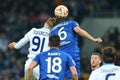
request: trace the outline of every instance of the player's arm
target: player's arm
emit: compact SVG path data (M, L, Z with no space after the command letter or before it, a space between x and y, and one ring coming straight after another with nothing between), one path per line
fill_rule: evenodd
M15 42L11 42L8 46L10 49L14 49Z
M102 42L102 39L100 38L95 38L93 37L88 33L84 30L82 29L78 26L74 28L74 31L81 36L86 38L94 42L98 42L98 43Z
M28 73L27 80L32 80L32 76L34 67L37 66L37 62L33 60L29 66L28 68L27 75Z
M12 42L7 46L11 49L19 49L27 43L29 41L25 38L22 39L18 42Z
M68 60L67 58L68 62L68 65L72 74L72 80L78 80L78 76L77 71L75 66L76 66L75 62L74 61L70 55L68 55Z
M71 74L72 72L72 77L73 79L71 80L78 80L78 78L77 71L75 66L71 66L70 68Z
M19 42L15 43L14 47L15 49L19 49L27 43L28 43L29 40L27 36L23 37L25 38L22 38Z
M27 33L26 33L24 37L17 42L12 42L7 46L11 49L19 49L23 46L29 41L29 37L31 32L34 28L33 28Z
M28 39L25 37L20 40L21 41L16 42L12 42L7 46L11 49L19 49L23 46L28 42Z

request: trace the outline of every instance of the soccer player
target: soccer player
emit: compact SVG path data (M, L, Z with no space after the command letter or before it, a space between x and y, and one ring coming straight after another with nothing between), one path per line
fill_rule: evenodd
M27 72L26 74L29 65L32 60L37 54L41 52L46 51L49 49L48 44L49 35L50 29L53 25L52 25L54 21L55 23L55 18L49 18L45 23L43 28L33 28L28 32L26 33L24 37L17 42L13 42L8 45L8 47L11 49L15 49L13 48L18 49L19 49L27 43L29 42L30 44L29 49L29 53L27 57L29 58L26 60L24 71L25 73L25 80L26 80ZM34 76L37 80L39 77L39 66L36 66L36 68L34 68L33 73L33 78Z
M116 58L116 49L114 47L108 46L106 48L105 46L102 50L103 65L99 68L93 71L92 72L89 78L89 80L120 80L120 67L115 65L114 63Z
M90 61L91 67L91 69L92 71L98 68L102 65L102 58L100 53L95 52L93 53L92 53Z
M75 21L65 21L64 18L61 17L56 19L56 23L55 23L53 28L52 28L50 33L51 35L55 34L59 35L61 42L60 50L61 50L69 54L70 55L71 55L74 60L75 61L78 74L78 75L80 79L80 58L79 53L80 51L78 45L78 35L86 38L94 42L102 42L102 39L100 38L94 38L84 30L78 26L80 25ZM66 73L66 77L69 79L73 78L72 77L70 72L69 69Z
M70 68L70 72L71 70L73 80L78 80L77 72L75 66L75 62L73 61L71 56L64 52L59 50L60 43L60 39L58 35L53 35L49 37L49 44L50 50L43 52L39 54L34 58L29 67L28 72L28 80L31 80L31 74L32 76L33 69L36 65L40 65L40 74L41 72L39 80L64 80L64 75L66 74L64 74L66 70L66 68Z

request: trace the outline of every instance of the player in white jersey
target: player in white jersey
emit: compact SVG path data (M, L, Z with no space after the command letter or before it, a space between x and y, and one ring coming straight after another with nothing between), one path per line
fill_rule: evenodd
M102 66L101 67L97 69L92 72L89 78L89 80L120 80L120 67L115 65L114 63L116 58L116 49L110 46L106 47L105 46L102 50L102 54L103 62L104 62Z
M29 53L27 57L28 57L28 59L25 64L24 73L25 73L25 77L24 79L26 80L27 72L26 74L29 65L30 63L37 54L41 52L46 51L49 49L48 45L49 37L50 27L51 29L53 25L52 25L53 23L51 22L55 22L55 18L49 18L45 23L43 28L38 28L40 29L36 28L32 28L30 31L26 33L24 37L17 42L13 42L8 45L9 48L11 49L16 48L14 49L19 49L27 43L29 42L30 46L29 49ZM34 76L37 80L39 77L39 66L36 66L36 68L34 68L33 73L33 78Z

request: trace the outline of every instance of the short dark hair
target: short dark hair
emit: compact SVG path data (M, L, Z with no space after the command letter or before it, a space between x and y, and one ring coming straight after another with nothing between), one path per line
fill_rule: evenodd
M104 47L102 50L102 57L104 62L107 63L114 63L116 59L116 49L115 48L111 46L106 46L108 47Z
M49 38L49 46L52 47L59 47L60 45L60 37L57 35L51 35Z
M102 61L102 57L101 54L97 52L93 52L92 55L96 55L99 56L99 57Z
M100 67L103 63L102 55L101 54L97 52L93 52L92 55L97 55L100 59L101 60Z

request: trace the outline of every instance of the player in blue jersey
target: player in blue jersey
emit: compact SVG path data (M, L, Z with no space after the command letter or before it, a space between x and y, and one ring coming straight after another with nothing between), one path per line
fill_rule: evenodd
M111 46L106 46L108 47L104 47L101 52L102 52L103 65L97 69L93 71L92 72L90 75L89 80L120 80L120 66L116 66L114 63L116 59L116 49L115 48Z
M75 62L71 59L73 58L64 52L59 50L60 43L60 39L58 35L53 35L49 37L49 44L50 50L43 52L39 54L34 58L29 67L28 72L28 80L32 79L31 78L32 72L34 67L39 64L40 66L40 72L41 74L39 80L64 80L65 72L67 67L69 67L72 74L72 76L73 80L78 80L77 72L75 66Z
M55 34L59 35L61 42L60 46L60 50L61 50L68 53L70 55L71 55L74 60L75 61L78 74L78 75L80 79L80 58L79 53L80 51L78 45L78 35L79 35L88 39L94 42L102 42L102 39L100 38L95 38L93 37L84 30L80 28L79 24L75 21L64 21L64 18L60 17L61 18L57 18L56 23L55 23L53 28L52 28L50 33L51 35ZM73 78L72 77L70 72L69 69L66 73L66 77L69 79Z

